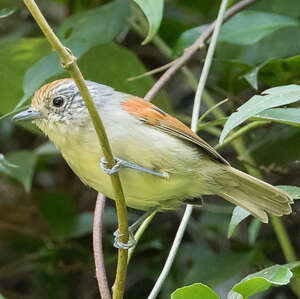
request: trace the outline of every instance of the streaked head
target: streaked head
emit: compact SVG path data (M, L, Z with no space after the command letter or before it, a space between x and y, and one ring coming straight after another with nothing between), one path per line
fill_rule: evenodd
M88 113L85 104L75 83L72 79L67 78L54 81L43 86L36 92L32 100L30 108L14 116L13 120L19 121L20 120L32 120L45 132L48 126L62 124L67 124L73 121L78 125L88 119ZM90 81L86 81L89 90L98 107L100 105L101 95L104 96L113 92L113 88Z

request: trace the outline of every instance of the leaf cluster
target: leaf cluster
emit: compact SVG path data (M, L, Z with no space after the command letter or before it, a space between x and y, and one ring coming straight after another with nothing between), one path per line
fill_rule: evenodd
M91 247L91 237L95 192L82 185L68 168L53 145L32 125L15 126L9 119L13 110L25 107L36 89L46 82L67 76L60 67L58 58L27 13L21 1L1 1L0 6L1 27L0 32L0 89L2 99L0 103L0 186L1 193L0 226L0 292L7 298L97 298L98 294ZM262 0L231 18L222 28L206 88L202 113L208 111L198 124L199 134L212 144L218 144L223 154L234 166L251 173L259 172L268 181L288 192L296 200L292 210L297 211L299 194L300 107L299 69L300 59L300 1ZM155 0L151 1L45 0L42 5L43 12L64 44L71 49L77 58L79 66L85 78L143 97L159 77L147 75L135 80L127 80L169 62L183 53L196 39L217 14L219 1ZM248 298L262 291L262 298L300 298L299 263L287 263L271 226L262 225L239 208L233 207L213 197L196 211L170 274L160 294L160 298ZM138 246L129 270L126 298L145 298L160 272L179 221L176 213L158 215ZM154 100L156 105L189 124L194 91L184 73L178 73ZM114 210L109 202L105 212L104 251L109 280L112 284L117 256L112 247L112 233L116 226ZM295 212L283 221L297 255L300 245L297 235L298 218ZM192 77L199 77L206 51L200 50L188 65ZM133 221L137 216L135 211L130 211L129 221ZM293 288L293 292L288 288L270 288L289 284Z

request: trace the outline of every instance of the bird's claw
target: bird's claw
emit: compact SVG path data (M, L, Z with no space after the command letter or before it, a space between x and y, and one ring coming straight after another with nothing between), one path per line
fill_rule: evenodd
M107 164L109 164L103 156L100 161L100 165L102 169L106 174L111 175L112 175L119 171L120 168L122 164L122 160L117 157L114 157L115 163L115 164L112 168L108 168Z
M123 235L121 234L119 234L118 230L115 231L113 235L114 235L114 247L119 248L126 250L130 249L132 247L136 244L136 241L134 237L133 232L129 229L128 231L129 235L129 239L127 243L125 243L121 242L119 238Z
M168 173L164 172L160 172L149 169L133 163L128 162L117 157L114 157L115 163L115 164L112 168L108 168L106 159L103 156L100 161L100 165L104 172L109 175L112 175L119 171L121 167L131 168L132 169L150 174L167 179L169 178L169 177Z

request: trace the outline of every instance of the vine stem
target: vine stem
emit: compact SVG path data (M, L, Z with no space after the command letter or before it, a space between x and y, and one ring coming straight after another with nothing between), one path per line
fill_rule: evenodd
M54 33L36 4L34 0L24 0L24 2L42 31L54 50L58 53L63 68L67 70L76 84L84 100L92 120L104 156L108 163L108 167L111 168L115 163L109 143L103 124L91 95L86 85L83 77L79 69L75 58L70 50L66 49ZM118 173L111 176L111 181L114 192L114 197L116 205L118 220L118 228L120 235L120 241L124 243L128 242L128 226L127 213L124 195ZM123 298L127 268L128 250L118 249L118 260L115 285L113 296L114 299Z
M149 91L144 98L150 101L175 73L201 48L203 48L205 42L210 36L214 28L215 22L214 22L203 32L190 48L185 49L184 54L173 62L171 66L160 78ZM288 261L295 257L295 253L282 222L280 218L276 218L274 222L272 218L273 227L286 259ZM240 130L228 138L227 143L234 141L233 146L239 155L241 155L246 161L250 161L253 166L255 162L249 154L243 143L243 141L240 137L247 131L262 124L255 124L254 127L252 125L245 128L243 132ZM228 10L225 15L224 20L225 21L243 9L260 0L242 0ZM251 175L261 178L261 173L248 165L245 166ZM195 87L193 75L188 69L187 75L192 79L188 81ZM300 292L296 288L292 286L294 291L300 299ZM218 117L224 117L224 115L220 109ZM163 50L165 50L164 47L160 47L159 40L156 45ZM169 51L163 51L166 56L169 56ZM289 245L285 246L285 241Z
M178 229L169 254L162 271L153 288L149 296L148 295L148 299L155 299L157 296L167 276L175 258L177 252L180 244L181 244L182 238L189 220L193 209L193 205L187 205L185 212Z
M265 125L270 123L270 121L254 121L256 122L252 122L244 126L235 132L225 139L223 143L215 146L215 149L218 150L228 144L232 142L243 135L250 130L251 130L257 127Z
M216 20L208 26L194 43L190 47L185 49L184 54L174 61L176 62L160 77L160 78L149 91L146 95L144 99L150 100L166 83L175 73L179 69L200 49L204 47L206 41L211 35L214 30L216 24ZM261 0L244 0L239 2L230 8L225 14L223 20L225 21L227 20L240 11L251 4Z
M96 270L96 275L98 283L98 286L102 299L111 299L110 289L109 288L107 278L104 261L103 248L102 243L103 221L103 213L105 206L105 197L102 193L98 193L95 208L94 214L93 233L93 243L94 255Z
M280 218L275 216L271 216L271 220L276 234L287 262L289 263L297 261L296 260L296 256L293 248L290 242L289 237L285 229Z
M139 227L136 233L135 234L134 238L136 241L135 245L129 249L128 258L128 263L129 263L133 255L135 249L138 243L144 232L147 228L151 222L154 216L156 215L157 211L156 209L149 217L147 217Z
M192 120L191 125L191 129L196 133L200 109L202 96L204 88L210 68L213 56L216 46L217 40L224 16L228 1L229 0L222 0L221 4L215 24L213 35L211 40L207 54L203 68L200 78L194 102ZM172 265L182 240L185 231L191 215L193 210L193 205L187 205L182 219L174 240L170 251L162 271L153 288L147 299L152 299L156 298L167 276Z

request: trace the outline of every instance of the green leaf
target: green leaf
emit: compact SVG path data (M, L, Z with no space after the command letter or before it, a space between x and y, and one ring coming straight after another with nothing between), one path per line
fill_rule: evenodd
M133 0L137 3L144 13L148 21L149 27L147 36L143 42L141 43L144 45L150 42L154 36L157 32L160 26L163 14L163 12L164 0Z
M205 285L201 283L195 283L195 284L188 286L180 288L175 291L171 294L171 299L198 299L202 298L209 299L220 299L220 298L212 289Z
M298 261L298 264L294 267L292 269L293 274L293 278L300 278L300 265Z
M39 203L39 208L42 215L48 223L50 227L53 237L66 240L66 239L75 238L81 237L92 232L93 228L93 212L85 212L78 215L75 207L75 203L73 199L69 197L69 195L61 193L42 193Z
M291 198L295 200L300 199L300 187L284 185L278 185L280 186L276 186L280 189L286 192Z
M18 166L11 163L6 159L4 155L0 153L0 171L5 172L9 172L11 168L17 168Z
M3 18L7 17L13 14L17 10L21 7L21 1L15 0L1 0L0 5L0 19Z
M249 148L249 152L254 158L258 165L263 165L269 167L272 163L276 163L277 166L283 166L292 161L299 159L300 137L300 128L293 126L288 126L278 123L274 123L274 125L270 127L266 128L262 128L258 131L256 131L255 140L254 138Z
M247 217L251 214L250 213L241 207L237 206L236 206L233 211L229 226L228 233L228 238L232 238L231 237L235 229L238 225L241 222Z
M59 35L66 39L62 41L66 47L70 49L77 58L79 58L88 50L96 45L109 43L120 31L129 15L129 5L128 1L118 0L98 8L81 13L71 17L67 18L62 26L58 31ZM54 52L42 59L26 72L23 83L24 93L22 100L18 104L18 108L48 79L65 71L62 68L57 54ZM98 66L98 70L103 68L99 62Z
M245 46L246 45L250 45L256 43L273 32L281 28L293 26L298 26L299 24L296 19L286 16L270 13L261 12L259 11L246 10L237 14L222 26L218 41ZM193 44L196 39L200 36L202 32L206 29L207 25L203 25L186 30L180 36L174 45L173 52L174 56L178 56L182 54L184 49Z
M258 76L260 77L261 81L265 84L272 86L280 85L293 84L298 84L300 79L299 75L300 59L300 55L295 56L284 59L268 59L259 65L255 67L244 75L243 76L250 84L253 88L258 89Z
M279 29L284 27L297 26L299 25L299 22L291 17L279 15L271 13L267 13L256 11L249 10L245 10L236 15L223 25L220 34L219 41L231 43L241 45L250 45L255 43L262 39L266 36Z
M18 167L15 167L5 168L4 173L9 176L19 181L23 184L26 191L27 192L29 192L31 187L34 171L37 159L37 157L35 153L30 151L15 151L17 152L12 152L8 154L7 154L6 158L8 159L10 163L17 166Z
M121 30L126 20L130 16L129 1L123 0L117 0L108 4L99 6L99 7L79 13L65 19L63 25L58 30L57 34L63 41L67 42L77 40L85 43L81 45L85 50L97 45L109 43Z
M270 267L256 273L251 274L246 277L239 283L234 286L228 295L227 299L235 299L242 298L246 299L253 295L268 289L269 287L273 285L277 286L284 285L288 284L293 275L292 271L290 270L288 266L275 265ZM237 293L241 294L243 296L239 296Z
M88 234L92 232L93 228L93 221L94 213L92 212L84 212L86 213L82 213L76 217L75 224L71 231L66 235L64 236L70 238L81 237Z
M69 197L69 195L61 193L41 193L39 203L39 208L42 216L46 219L50 227L52 234L55 238L64 239L70 236L77 228L77 216L75 207L75 203L73 199Z
M37 155L54 155L59 154L59 151L52 142L48 141L50 142L46 142L34 150Z
M260 113L255 115L255 118L263 119L264 120L272 120L270 121L296 126L300 126L300 108L272 108L274 109L269 109L265 110Z
M260 66L256 66L258 67L254 67L251 71L248 72L244 75L243 76L249 83L254 89L258 89L258 73L261 67Z
M145 72L145 68L135 54L131 51L125 48L112 43L107 45L98 46L88 51L78 62L80 68L85 78L97 82L111 86L120 91L143 97L145 94L152 86L155 82L152 77L146 77L139 80L130 82L127 79L137 74ZM168 112L172 111L171 105L169 100L162 91L152 102ZM99 65L101 65L101 69L99 71Z
M258 219L254 218L251 222L249 226L248 233L249 239L249 243L251 244L255 244L256 239L260 228L262 223Z
M249 83L254 89L258 89L258 75L260 71L270 60L268 60L255 67L251 70L242 76L249 82Z
M174 47L173 48L173 57L177 57L181 55L183 53L184 49L192 45L195 41L203 32L208 26L206 25L200 25L202 26L195 27L185 31L181 34L175 43Z
M131 51L125 48L112 43L111 44L98 46L93 48L88 51L79 59L78 64L85 78L97 82L111 86L121 91L143 97L148 90L153 86L154 82L153 77L146 77L136 81L129 82L127 79L136 75L137 74L145 72L145 68L136 55ZM168 112L172 112L172 109L170 101L164 92L160 92L154 99L153 102ZM42 69L42 72L46 74L47 67L51 68L52 66L45 65L46 70ZM56 78L67 77L66 73L55 77ZM35 83L31 82L30 85L31 87L35 86ZM59 67L59 62L57 59L57 64ZM0 82L0 88L1 86L1 80Z
M1 76L0 85L1 95L2 101L0 101L0 113L3 114L10 112L20 100L23 95L22 83L26 70L40 59L51 51L49 43L45 39L33 38L26 38L28 39L12 40L7 41L0 46L0 62L1 66L0 71L0 78Z
M190 268L188 274L184 278L184 282L187 283L196 282L200 281L204 283L212 286L216 286L221 283L226 281L235 275L246 269L253 259L254 255L254 251L250 250L238 252L226 250L217 254L208 255L200 256L194 261L193 267ZM195 247L196 253L198 252ZM205 272L202 271L206 268Z
M237 111L230 115L229 119L227 121L221 134L219 143L222 144L225 138L230 131L242 123L249 118L267 109L272 108L278 106L289 104L298 101L300 98L300 85L287 85L285 86L275 87L264 91L262 95L255 95L244 104L237 109Z
M273 59L262 65L259 73L261 80L263 83L271 86L291 84L298 84L300 81L299 71L300 63L300 54L295 56L290 57L283 59Z

